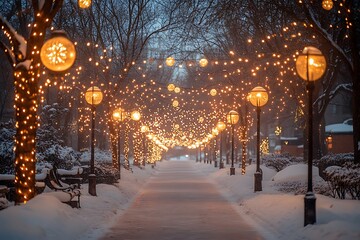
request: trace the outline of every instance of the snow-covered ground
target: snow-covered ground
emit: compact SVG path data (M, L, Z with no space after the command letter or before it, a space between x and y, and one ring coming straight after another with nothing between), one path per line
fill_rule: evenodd
M262 192L253 193L253 174L255 170L255 165L248 166L245 176L240 174L240 169L236 169L236 176L229 176L229 168L219 170L208 164L194 162L194 166L216 184L221 193L231 202L236 210L267 239L340 239L345 240L360 239L360 201L352 200L339 200L317 194L317 224L303 227L304 195L287 194L277 191L275 183L281 181L300 179L307 179L304 170L304 165L292 166L278 173L263 166L264 178ZM60 203L57 199L46 193L41 194L23 206L12 206L0 211L0 239L96 239L104 233L118 216L123 213L141 188L163 163L159 162L154 169L148 166L144 169L133 168L134 173L123 171L121 182L114 186L102 184L97 185L97 197L89 196L87 192L87 184L82 185L81 209L73 209L66 204ZM181 161L187 160L181 157ZM317 179L316 173L313 179Z

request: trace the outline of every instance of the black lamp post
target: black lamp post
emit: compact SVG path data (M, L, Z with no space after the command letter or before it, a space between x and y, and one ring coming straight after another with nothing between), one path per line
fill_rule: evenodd
M119 124L118 127L118 163L119 175L119 179L121 179L121 122L125 120L126 116L126 112L121 108L117 108L119 109L114 110L113 115L113 119Z
M296 69L298 74L302 79L306 81L306 89L308 93L308 115L307 128L308 132L307 136L308 150L308 181L307 192L304 199L304 226L310 224L314 224L316 221L316 198L313 192L312 179L313 148L313 120L312 122L313 114L313 107L312 109L313 101L313 91L315 87L314 82L315 81L322 77L326 69L326 61L320 50L314 47L305 47L302 53L298 57L296 61Z
M248 99L251 103L252 105L256 107L257 117L257 152L256 167L256 171L254 174L254 191L262 191L262 172L260 168L260 119L261 107L265 105L267 103L268 99L268 94L266 90L262 87L260 86L256 86L258 87L253 88L248 97Z
M147 155L147 151L146 146L147 146L146 141L146 134L149 130L149 127L146 125L142 125L141 128L141 132L143 136L142 136L143 152L143 158L142 165L145 166L147 160L146 155Z
M90 173L88 177L89 181L89 187L88 191L90 195L95 196L96 196L96 179L94 163L94 158L95 138L94 134L95 124L95 120L96 106L100 104L103 98L103 95L101 91L98 87L94 86L88 89L85 93L85 99L87 103L91 105L91 113L92 111L91 118L91 152L90 169Z
M238 121L239 119L239 115L236 111L232 110L227 114L227 123L230 124L231 124L232 133L231 142L231 160L230 175L235 175L234 158L234 129L235 125Z
M220 148L219 159L220 157L219 164L219 169L225 168L224 167L224 163L222 157L223 153L222 152L223 148L222 150L223 138L223 130L225 130L226 126L225 122L219 121L216 126L218 130L220 133L220 142L219 146Z
M141 118L141 113L139 111L135 110L131 112L131 119L136 122L138 122ZM135 151L133 151L134 155L134 160L133 165L138 166L140 166L140 162L137 161L139 161L138 157L140 157L135 154Z

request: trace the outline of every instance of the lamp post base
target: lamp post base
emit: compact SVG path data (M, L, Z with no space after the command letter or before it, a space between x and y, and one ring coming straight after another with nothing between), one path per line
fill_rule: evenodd
M254 175L254 192L261 191L262 191L262 173L260 172L255 172Z
M236 168L232 167L230 169L230 175L235 175L235 169Z
M94 174L90 174L88 178L89 178L89 186L88 190L89 194L93 196L97 196L96 191L96 175Z
M312 224L316 223L316 198L313 192L307 192L304 199L304 206L305 204L304 213L304 226L309 225L307 224Z
M216 161L214 161L214 167L216 168L218 166L218 162Z
M224 162L222 161L220 161L220 166L219 167L220 169L224 168Z

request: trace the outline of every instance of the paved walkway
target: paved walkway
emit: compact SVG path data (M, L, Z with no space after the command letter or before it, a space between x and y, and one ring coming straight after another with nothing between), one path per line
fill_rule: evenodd
M218 191L214 185L208 181L204 175L196 170L194 161L169 161L161 164L158 174L150 179L148 183L125 213L120 218L102 239L141 240L191 240L195 239L214 240L218 240L263 239L260 235L256 233L254 229L249 226Z

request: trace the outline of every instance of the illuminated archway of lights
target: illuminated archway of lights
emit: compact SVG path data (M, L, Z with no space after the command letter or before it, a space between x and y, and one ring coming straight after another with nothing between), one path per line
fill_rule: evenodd
M114 108L118 106L129 107L128 111L138 109L143 115L142 121L149 126L152 134L156 135L155 139L166 147L172 147L178 145L190 147L199 146L210 139L212 130L216 125L217 121L222 120L229 110L238 108L244 105L247 94L255 85L261 85L267 89L270 97L268 105L264 108L265 114L273 112L276 118L284 112L290 112L295 115L304 105L305 92L303 91L302 82L297 80L295 65L296 58L303 47L296 43L311 31L306 30L314 27L310 24L293 22L288 26L284 26L281 32L255 39L249 38L246 43L250 46L256 44L265 46L276 40L280 40L283 44L278 53L258 50L254 51L252 56L239 54L230 50L226 59L209 59L199 72L198 77L204 79L207 86L198 88L185 88L174 83L170 86L148 76L149 65L157 69L174 68L183 68L196 69L199 65L199 59L177 59L173 57L165 59L144 59L132 63L133 74L131 76L132 80L117 92L113 92L110 90L118 85L117 79L129 71L126 67L116 74L110 74L114 59L110 58L108 53L112 48L101 49L97 44L86 43L86 47L98 49L99 57L89 57L85 64L76 68L74 72L68 73L60 82L53 79L46 79L44 86L59 85L61 90L70 94L70 105L77 101L83 102L81 94L89 84L85 84L80 79L89 67L96 69L98 73L109 74L109 78L98 85L104 88L104 94L110 94L113 100L110 106ZM79 107L80 120L87 123L89 119L82 114L87 109ZM205 69L218 68L223 69L222 74L215 74ZM100 124L105 124L109 113L104 113ZM290 98L298 107L288 106ZM311 40L316 41L316 35L310 35ZM94 77L89 83L100 81ZM229 80L235 80L236 84L230 84ZM250 118L248 126L252 126L252 119ZM347 23L350 29L352 23ZM339 10L339 15L344 11Z

